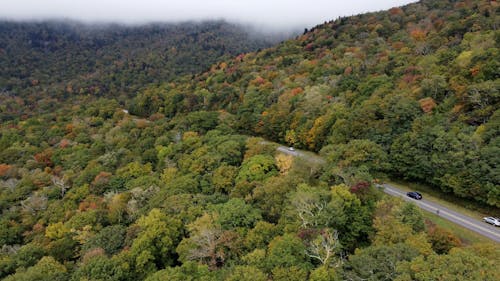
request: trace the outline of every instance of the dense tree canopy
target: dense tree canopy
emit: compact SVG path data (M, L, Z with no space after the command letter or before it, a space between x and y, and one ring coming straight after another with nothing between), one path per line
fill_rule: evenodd
M263 42L238 33L238 29L221 22L188 25L97 28L61 23L0 23L0 278L11 280L425 280L443 279L498 280L498 245L473 245L426 221L421 211L414 205L384 196L373 184L378 178L399 177L427 184L436 189L487 205L497 213L500 206L500 149L498 4L494 1L469 1L425 0L404 7L328 21L295 38L257 52L238 54L259 47ZM319 152L322 159L284 156L271 141Z

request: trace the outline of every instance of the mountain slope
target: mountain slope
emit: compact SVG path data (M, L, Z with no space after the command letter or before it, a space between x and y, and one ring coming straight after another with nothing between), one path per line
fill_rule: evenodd
M0 243L0 278L7 280L249 280L428 280L462 278L468 280L498 280L498 245L473 244L428 221L415 205L384 196L374 185L379 176L400 176L428 183L488 206L493 215L498 213L498 155L499 145L498 80L498 9L494 1L439 1L425 1L386 11L335 20L268 49L241 55L215 64L205 73L177 77L151 86L133 75L120 98L111 90L90 94L65 90L73 74L59 80L56 74L38 87L22 84L30 77L16 76L25 71L21 66L12 68L13 87L0 95ZM250 135L257 135L320 152L327 159L325 167L314 161L300 161L278 152L271 142ZM100 74L83 81L108 83L99 78L126 75L104 63L95 67ZM62 66L45 61L47 69L64 70ZM137 89L138 94L128 100L129 89ZM134 40L130 52L142 45ZM23 60L22 54L8 59Z
M87 25L71 22L0 22L0 92L20 96L27 96L31 94L39 94L66 97L77 94L108 95L106 96L134 95L136 91L145 85L169 80L176 76L201 72L215 62L227 57L269 46L277 40L269 36L254 34L242 26L221 21L211 21L195 23L165 24L153 24L142 26L102 25Z
M131 106L137 114L146 116L158 111L168 116L200 110L224 110L236 117L234 127L242 132L259 135L281 142L318 151L322 150L331 157L336 166L365 166L371 173L384 172L433 185L459 196L471 198L500 207L498 162L499 142L498 134L499 112L499 60L498 6L496 2L472 1L465 2L423 1L387 11L340 19L318 26L302 36L261 52L247 54L213 66L211 70L198 76L192 81L187 80L153 89L138 96ZM361 159L344 159L359 149L379 155L380 159L358 155ZM340 171L331 176L336 177L357 172ZM144 101L154 94L156 102L152 104ZM141 108L139 104L148 104L149 108Z

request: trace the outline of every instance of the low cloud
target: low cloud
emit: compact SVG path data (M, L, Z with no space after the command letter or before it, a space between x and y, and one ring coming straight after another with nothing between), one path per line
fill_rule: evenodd
M382 10L412 2L407 0L312 0L308 1L290 0L185 0L181 1L163 0L141 0L137 1L129 0L16 0L12 1L2 1L0 12L0 18L14 20L70 19L86 22L140 24L152 22L176 22L198 20L223 19L234 22L253 25L263 28L268 28L274 31L301 28L308 28L340 16L347 16L365 12Z

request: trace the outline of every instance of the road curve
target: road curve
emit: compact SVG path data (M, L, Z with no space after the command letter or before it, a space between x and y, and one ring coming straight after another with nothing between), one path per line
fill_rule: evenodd
M276 150L282 153L296 157L299 157L305 159L310 162L321 164L326 164L326 161L320 156L311 152L307 152L295 149L292 150L290 147L280 146L278 146Z
M383 184L378 186L381 187L386 194L396 197L400 197L401 199L415 203L419 207L424 210L434 213L447 220L471 230L492 240L500 244L500 227L493 226L475 218L470 217L451 210L441 205L424 199L418 200L413 199L406 196L406 191L399 189L396 187L389 184ZM288 147L282 146L278 146L277 151L296 157L300 157L309 161L324 165L327 162L320 156L307 152L294 149L293 151Z
M496 227L479 220L464 215L451 210L441 205L429 201L424 199L420 200L416 200L412 198L406 196L406 192L391 185L387 184L382 184L383 191L388 194L392 196L399 197L404 200L413 202L419 207L424 210L434 213L445 219L478 233L495 241L500 243L500 227Z

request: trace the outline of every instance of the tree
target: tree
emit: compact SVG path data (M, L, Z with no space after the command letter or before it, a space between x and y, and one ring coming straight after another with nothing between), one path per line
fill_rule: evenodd
M244 160L241 166L240 170L236 179L236 182L245 181L251 182L254 181L262 181L267 178L271 176L277 175L278 173L274 160L274 158L268 155L256 155Z
M400 207L395 210L395 215L398 220L403 224L411 226L413 233L417 233L425 230L425 226L422 212L415 204L411 203L403 203Z
M2 179L6 179L12 176L13 173L15 169L14 168L12 165L5 164L1 163L3 164L0 164L0 178Z
M322 266L312 270L309 276L309 280L312 281L334 281L341 280L339 272L335 269Z
M344 267L345 268L344 273L345 279L352 280L393 280L398 276L397 267L400 262L405 261L410 261L419 255L418 251L408 245L400 243L401 244L372 246L362 249L357 249L354 254L349 256L349 260Z
M377 203L373 225L376 231L376 233L373 239L373 245L388 245L404 243L419 251L419 255L427 256L433 253L431 245L428 240L424 230L419 221L422 219L420 211L411 206L408 207L406 202L390 200L383 200ZM408 221L412 216L416 221ZM403 214L408 211L407 216Z
M294 189L296 184L300 183L302 179L298 179L288 176L282 177L276 176L268 178L263 184L255 184L252 188L253 194L252 194L246 198L251 197L253 204L257 206L262 212L263 217L268 221L273 223L277 223L287 207L287 195Z
M272 275L272 280L275 281L300 281L307 280L308 271L306 269L296 266L293 266L289 267L277 267L273 269L271 273Z
M108 217L110 222L113 223L120 223L124 220L126 219L127 208L127 204L130 199L130 194L126 193L117 193L119 194L114 194L108 203Z
M293 156L279 153L275 156L276 164L278 169L280 173L280 175L286 175L292 167L293 163Z
M500 279L500 274L494 261L478 256L467 250L455 248L451 250L448 255L431 255L426 258L420 256L410 261L401 263L397 268L399 276L394 280L398 281L415 280L472 280L491 281Z
M277 226L272 224L265 221L258 221L253 229L250 229L246 235L244 243L247 249L251 250L254 249L262 249L266 248L269 243L273 238L279 234L279 230Z
M150 162L144 165L138 162L132 162L117 170L117 175L129 180L132 179L137 178L151 174L152 170L152 166Z
M43 211L47 209L48 201L48 200L47 196L45 196L39 193L35 193L27 198L26 200L21 201L21 205L25 211L26 211L34 215L38 212Z
M304 184L302 184L297 187L297 191L290 197L291 202L296 214L300 220L301 226L303 228L316 228L325 226L329 217L328 212L327 205L330 199L328 192L323 190L320 188L314 188Z
M308 268L310 265L307 258L306 254L306 247L298 237L292 234L284 234L283 236L279 236L275 238L270 242L268 247L267 264L270 269L278 267L286 267L297 266L301 268Z
M102 248L108 255L113 255L119 252L123 248L126 232L126 228L121 225L112 225L104 228L92 237L81 247L85 250L89 250L95 248Z
M184 238L178 246L176 250L179 255L179 259L183 262L192 261L198 261L208 265L212 270L223 266L230 257L237 254L237 249L236 240L238 237L236 233L231 231L223 231L220 224L216 221L218 220L217 215L205 213L205 214L189 225L188 228L190 234L189 238Z
M223 164L216 169L214 170L213 174L212 181L216 189L216 191L228 194L234 186L234 178L235 180L237 173L238 175L238 168L234 166L226 165Z
M256 268L251 266L236 266L225 280L226 281L264 281L268 280L267 276L263 272Z
M244 156L244 160L245 160L253 156L260 155L272 155L275 151L275 145L272 144L265 141L261 138L253 137L247 139L246 144L246 150Z
M60 239L70 233L70 229L61 222L56 223L48 225L45 231L45 235L47 238L55 240L56 239Z
M402 203L399 201L382 200L377 203L373 225L376 230L376 234L373 240L373 245L385 245L401 243L405 241L413 232L411 226L403 224L403 223L395 218L394 213L394 209Z
M237 227L248 228L252 228L256 222L262 219L262 217L259 210L254 208L250 205L245 203L244 199L237 198L233 198L224 204L218 205L216 209L218 213L217 219L217 223L221 225L222 229L227 230Z
M95 177L91 184L91 187L92 193L97 194L102 194L109 189L109 183L111 179L112 174L107 172L102 171Z
M17 252L14 257L15 262L17 267L24 268L28 268L35 265L45 254L46 256L46 251L43 246L36 243L29 243L21 247Z
M319 233L314 237L309 242L307 246L306 253L310 258L319 262L322 266L327 267L339 267L343 262L342 258L336 260L336 255L341 255L341 246L339 240L337 231L326 228L319 231Z
M104 255L97 255L87 260L77 268L77 270L72 274L71 279L72 281L89 280L102 280L117 281L124 280L127 276L128 273L124 267L123 269L123 264L120 264L118 259L109 258Z
M327 112L327 114L320 116L314 120L313 126L307 133L306 143L310 149L316 151L323 147L325 143L328 134L331 127L335 121L335 113L331 113L334 110Z
M20 271L13 275L7 277L3 280L10 281L60 281L67 280L67 270L64 265L63 265L58 262L53 258L49 256L45 256L37 264L33 266L28 268L24 271Z
M327 159L341 168L355 167L366 166L370 173L387 171L390 167L388 160L387 153L383 150L381 146L369 140L365 140L351 140L348 144L336 146L327 156ZM326 147L324 151L328 151Z
M204 281L217 280L212 272L211 273L206 265L200 265L194 262L187 262L177 267L170 267L159 271L147 277L144 281L161 281L165 280L178 281Z
M51 180L54 185L55 186L59 189L60 189L61 194L61 198L63 198L67 190L71 187L66 181L64 178L56 177L57 176L52 176Z
M175 262L173 251L179 240L181 226L181 222L176 219L169 217L158 209L153 209L145 216L143 216L137 220L136 225L140 230L137 236L134 240L130 248L130 252L135 261L134 265L137 271L143 273L150 273L157 270L160 267L171 265Z
M70 260L74 260L77 255L76 251L78 244L78 242L68 235L61 238L50 242L46 247L48 255L54 258L58 261L61 262Z
M433 224L426 223L428 224L428 236L429 241L432 245L432 249L438 254L446 254L453 248L462 246L460 239L455 236L449 231L438 226Z
M328 224L329 227L337 230L340 236L341 245L346 249L353 249L357 246L367 242L369 234L372 232L372 215L368 206L363 206L359 198L348 190L350 189L345 185L338 185L331 188L331 200L327 205L330 218Z
M433 75L432 77L422 80L421 84L423 95L429 97L433 98L435 100L441 101L444 99L448 85L445 78L441 75Z
M219 120L218 121L219 113L217 112L195 111L188 114L182 119L186 122L184 126L189 126L189 128L184 128L193 131L201 133L205 133L210 130L215 128L218 124Z

